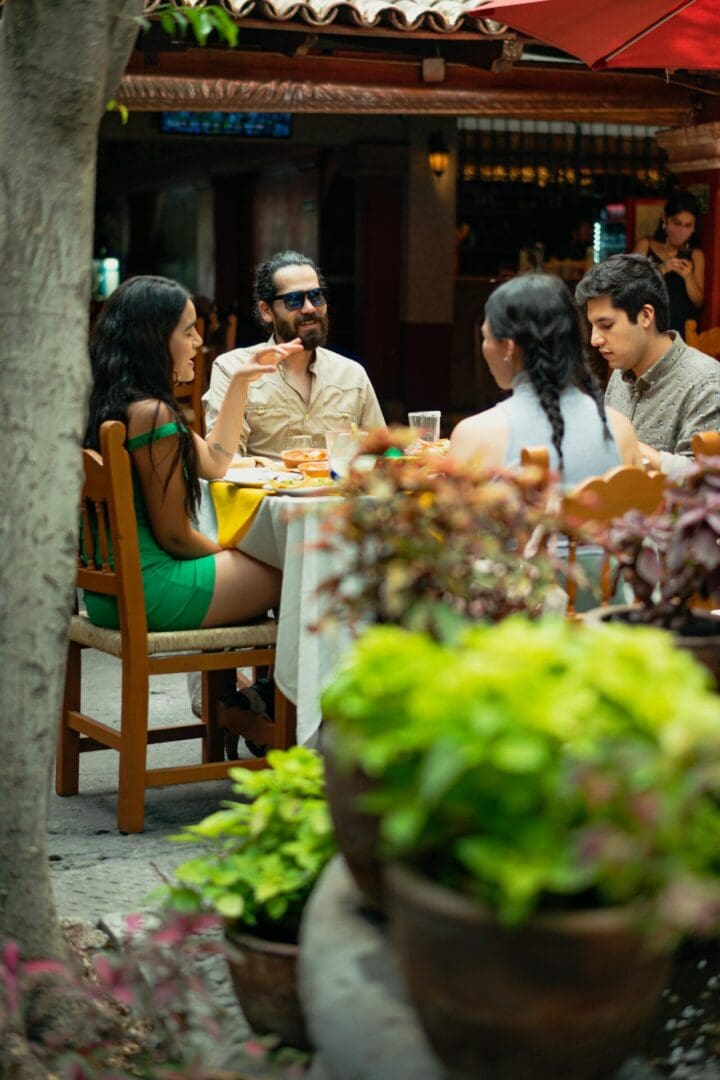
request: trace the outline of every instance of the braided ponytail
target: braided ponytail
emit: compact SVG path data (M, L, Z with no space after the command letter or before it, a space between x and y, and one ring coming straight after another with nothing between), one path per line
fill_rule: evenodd
M485 315L494 336L499 340L506 339L514 342L520 351L523 365L551 427L553 445L556 449L561 470L564 464L562 448L565 426L560 406L561 393L568 386L573 385L594 399L606 433L609 437L602 390L588 366L580 312L565 284L560 278L542 273L530 273L510 280L494 291L486 302Z

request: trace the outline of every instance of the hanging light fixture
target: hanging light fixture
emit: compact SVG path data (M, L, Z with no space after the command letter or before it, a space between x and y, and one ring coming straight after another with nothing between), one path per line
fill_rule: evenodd
M428 160L430 168L434 175L439 178L445 173L448 167L450 155L448 148L441 133L437 132L430 136L428 143Z

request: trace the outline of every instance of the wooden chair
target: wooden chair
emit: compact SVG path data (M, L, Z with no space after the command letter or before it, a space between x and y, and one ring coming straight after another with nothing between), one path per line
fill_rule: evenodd
M687 344L717 359L720 359L720 327L714 327L698 333L696 320L690 319L685 322L684 338Z
M702 455L707 456L713 456L720 455L720 431L707 431L696 433L693 437L691 444L692 453L696 456Z
M526 466L535 466L547 473L550 467L550 460L549 449L545 446L534 446L521 449L521 465Z
M277 629L275 621L263 618L252 624L174 632L148 632L142 581L129 453L125 448L125 426L116 420L103 423L100 435L102 455L86 449L83 453L85 475L81 511L81 541L77 575L77 587L117 598L120 630L98 628L83 614L74 614L70 620L68 659L56 763L56 792L64 797L79 793L79 757L82 752L112 749L119 753L118 828L126 834L143 830L146 788L223 778L233 765L251 768L264 767L265 758L236 762L224 762L224 726L258 742L285 749L295 742L295 707L276 689L274 720L258 716L238 727L238 710L224 706L221 699L234 688L237 667L274 664ZM148 729L149 677L155 674L202 671L202 722ZM119 658L122 666L121 718L119 731L81 711L82 650L90 647ZM151 769L147 761L148 744L199 738L202 750L201 763ZM98 559L89 557L98 549Z
M661 472L648 473L640 467L623 465L615 467L599 477L590 478L565 495L563 501L563 512L572 533L572 527L592 523L604 525L632 509L648 513L654 512L662 501L666 478ZM612 599L610 558L605 557L602 562L600 580L601 602L606 605ZM569 578L567 583L568 601L567 616L574 617L576 612L577 584ZM572 568L577 561L576 543L570 536L569 564Z
M236 314L228 314L225 332L225 350L230 351L236 347L237 339L237 324L238 320Z
M204 414L202 398L205 388L205 367L207 356L206 346L201 346L194 359L194 373L192 381L178 384L174 389L173 397L180 407L187 425L203 438L205 433Z

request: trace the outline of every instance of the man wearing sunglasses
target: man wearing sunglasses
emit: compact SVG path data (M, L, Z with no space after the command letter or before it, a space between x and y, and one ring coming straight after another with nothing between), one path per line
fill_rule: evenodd
M278 365L249 383L244 422L238 452L253 457L277 460L291 436L302 434L318 435L354 424L365 431L385 424L374 390L362 365L325 347L328 333L328 313L324 282L316 265L310 258L296 251L276 252L256 268L255 285L256 314L262 326L272 333L270 339L249 348L239 348L218 357L213 366L209 390L205 396L207 430L211 430L233 373L270 344L299 343L303 348L277 360Z

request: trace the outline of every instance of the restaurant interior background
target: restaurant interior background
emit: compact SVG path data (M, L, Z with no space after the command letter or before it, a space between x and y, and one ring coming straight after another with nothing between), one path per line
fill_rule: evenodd
M231 311L238 315L238 345L259 340L252 314L251 280L254 263L278 248L297 247L319 261L329 284L332 347L365 363L390 418L402 420L408 407L442 407L447 428L455 418L496 401L496 389L479 356L477 327L485 298L499 279L540 264L572 282L580 276L588 259L631 247L636 234L655 226L664 199L674 182L651 125L478 116L448 117L147 112L131 114L126 126L112 113L104 119L99 147L94 270L95 298L129 274L155 272L175 277L217 305L221 318Z

